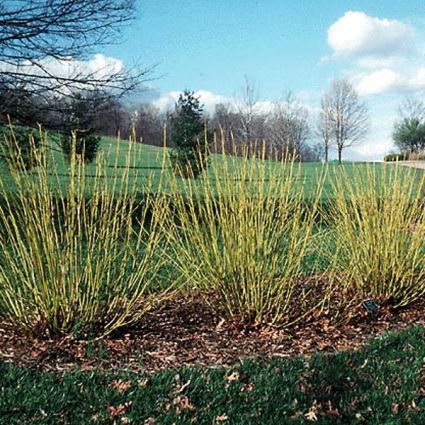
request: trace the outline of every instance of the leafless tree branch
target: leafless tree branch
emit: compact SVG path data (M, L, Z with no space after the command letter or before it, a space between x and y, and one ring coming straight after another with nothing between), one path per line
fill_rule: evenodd
M152 69L141 69L137 66L127 69L118 65L94 70L84 65L88 58L102 46L119 42L122 34L122 29L134 19L136 0L22 0L4 1L0 0L0 87L1 93L0 106L6 104L15 96L34 96L38 98L55 97L73 97L77 94L95 92L99 94L104 93L106 98L112 94L119 97L140 87L148 78Z
M329 110L329 114L333 138L337 147L338 153L338 159L341 163L343 149L349 147L353 146L361 141L366 135L369 129L369 114L367 105L359 99L358 94L350 83L343 79L334 81L327 95L326 106Z

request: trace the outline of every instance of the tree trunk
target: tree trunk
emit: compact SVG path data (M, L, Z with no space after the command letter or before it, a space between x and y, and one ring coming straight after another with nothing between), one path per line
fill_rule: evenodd
M338 147L338 161L340 165L342 162L342 147Z

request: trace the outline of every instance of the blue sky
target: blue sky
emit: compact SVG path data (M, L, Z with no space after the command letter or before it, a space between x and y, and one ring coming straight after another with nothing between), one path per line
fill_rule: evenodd
M371 132L363 145L352 150L351 157L358 159L377 159L391 148L391 132L398 104L405 95L422 96L425 90L425 5L423 0L370 0L364 1L328 0L219 0L213 1L178 0L142 0L140 4L136 20L132 26L124 30L124 43L105 48L101 53L109 57L119 59L128 67L135 62L148 66L157 64L153 74L156 79L148 84L156 93L158 105L163 105L185 87L202 92L204 103L211 106L215 102L235 96L246 75L257 84L261 100L277 100L290 89L309 107L313 118L323 92L334 78L348 77L369 105L371 112Z

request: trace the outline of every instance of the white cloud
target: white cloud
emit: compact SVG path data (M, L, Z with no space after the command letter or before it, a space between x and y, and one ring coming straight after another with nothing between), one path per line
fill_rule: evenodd
M195 91L195 96L199 97L200 101L204 106L204 109L208 112L212 113L216 105L220 103L224 103L231 102L230 99L212 92L204 90ZM161 112L165 112L171 110L174 106L182 92L178 91L171 91L161 96L152 103L159 108Z
M228 104L235 110L237 110L240 99L235 97L228 97L206 90L199 90L194 93L203 105L205 110L210 113L213 113L216 105L221 103ZM179 97L182 92L178 91L171 91L159 97L152 102L155 106L159 108L161 112L172 110ZM269 100L260 99L255 106L256 113L268 113L272 111L275 106L276 102ZM307 107L303 101L303 97L308 92L301 92L297 98L299 99L299 103Z
M344 60L351 69L346 73L355 84L360 95L378 95L391 92L400 94L404 94L425 89L425 69L422 65L425 48L420 49L419 30L410 25L397 20L372 17L360 11L348 11L328 28L328 43L333 51L333 59Z
M387 69L389 68L375 71L369 74L364 76L357 85L357 89L360 95L366 95L383 93L391 90L401 85L401 76L391 69Z
M389 57L361 57L357 59L357 63L361 68L368 69L372 69L390 68L401 67L405 65L409 62L408 57L398 56L391 56Z
M397 91L401 93L406 93L423 90L425 89L425 67L422 67L409 73L410 72L400 73L388 68L374 71L368 74L361 73L357 77L358 82L356 87L360 95L366 95L381 94L394 91Z
M225 103L229 102L229 99L224 96L219 95L209 91L204 90L200 90L195 92L195 96L199 96L201 102L204 106L204 107L208 112L212 112L217 104L221 103Z
M72 59L71 57L69 61L48 60L43 62L43 65L47 71L52 73L56 76L60 76L72 78L81 75L84 80L84 76L90 76L90 78L99 80L106 79L110 76L122 72L125 68L123 62L120 60L112 57L108 57L102 54L95 54L92 58L86 61L80 61Z
M348 11L329 28L328 33L328 41L329 45L337 56L360 56L382 57L395 56L409 49L414 35L414 31L413 27L396 20L381 19L369 16L362 12Z
M425 88L425 67L420 67L422 68L417 69L415 75L411 78L409 82L412 89L418 89L420 90Z
M39 61L39 67L28 61L23 62L17 66L13 66L9 64L2 64L0 60L0 69L11 72L21 71L25 73L39 76L45 78L51 76L65 78L80 78L84 81L84 77L90 77L91 80L103 80L112 75L117 74L125 70L125 66L121 60L101 54L95 54L93 57L85 61L77 60L71 57L66 60L59 60L50 58ZM52 77L52 85L55 84ZM81 88L84 88L84 84L81 84Z
M79 74L90 74L95 76L98 78L103 78L115 73L123 71L125 67L122 61L112 57L108 57L102 54L95 54L92 58L86 61L75 60L74 58L70 57L66 60L49 59L41 60L40 63L40 68L28 61L23 62L19 67L32 72L38 75L44 75L45 73L43 69L47 72L59 77L70 77ZM10 65L0 65L1 69L12 70L17 68Z
M261 114L266 114L272 112L275 106L275 102L270 101L266 100L262 100L257 103L256 108L257 112Z
M161 112L166 112L171 109L172 109L175 103L178 99L181 92L176 91L172 91L163 95L156 99L152 102L156 107L160 109Z
M233 111L237 111L241 106L241 99L237 97L228 97L206 90L199 90L194 92L195 96L199 97L200 101L204 106L204 110L208 113L213 114L216 105L221 103L230 105L230 107ZM162 112L166 112L174 109L175 104L182 93L181 91L171 91L158 97L152 101L152 104L158 108ZM303 107L310 113L314 115L317 113L317 108L312 106L313 100L313 93L308 91L301 91L295 96L295 100L298 106ZM274 100L259 99L255 105L255 113L262 114L267 114L272 112L278 103L284 104L287 101L283 100L272 101Z
M350 153L353 160L359 160L357 159L367 160L371 161L382 160L386 154L390 153L394 148L393 141L388 137L386 138L376 138L371 142L361 144L352 148Z

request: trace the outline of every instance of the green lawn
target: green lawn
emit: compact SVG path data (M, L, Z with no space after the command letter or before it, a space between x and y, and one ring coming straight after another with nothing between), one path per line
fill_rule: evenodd
M164 168L166 174L171 172L167 164L164 160L164 148L136 143L131 143L131 157L129 173L131 181L135 181L138 188L143 192L147 186L148 181L152 182L151 190L155 191L159 186ZM101 143L100 156L106 158L107 168L106 178L111 179L113 175L121 175L127 167L127 157L130 147L130 142L123 140L118 142L114 139L103 137ZM323 163L300 163L300 173L296 176L299 186L304 188L307 200L312 194L315 186L324 168ZM56 171L51 167L52 178L57 185L57 180L54 174L58 174L61 185L66 188L70 183L68 161L59 150L58 146L51 142L52 147L56 150L49 150L48 159L49 163L56 166ZM327 175L324 186L323 199L328 197L331 179L341 167L335 163L330 163L327 170ZM371 164L361 163L350 163L346 162L344 167L348 175L352 175L355 170L365 171ZM86 165L86 174L88 178L88 184L93 179L96 172L96 162ZM231 170L237 167L238 159L228 157L227 161ZM0 169L3 179L8 180L8 172L6 167L3 163ZM211 155L211 163L223 161L222 155ZM162 190L171 191L165 183ZM13 184L7 184L5 187L12 188ZM377 164L378 173L382 164ZM276 161L276 167L281 166Z
M58 373L24 369L0 362L0 424L109 424L113 423L152 424L253 424L272 425L312 423L329 424L363 423L372 424L425 424L425 328L415 327L408 330L379 338L358 352L345 352L332 355L319 354L308 360L303 358L279 359L267 362L247 361L232 369L214 368L190 368L162 371L151 376L122 371L116 372L70 372Z
M131 174L137 178L142 188L150 176L153 180L154 184L158 184L163 166L168 170L167 163L164 163L164 148L136 143L132 148L132 165ZM108 138L102 138L101 152L108 158L108 162L112 174L115 163L122 167L125 167L129 146L129 141L120 141L118 146L116 140ZM322 162L300 163L300 174L296 176L300 187L303 186L306 191L306 197L310 196L323 171L324 166ZM366 172L367 167L373 166L377 167L378 173L383 164L370 165L370 163L358 162L354 163L350 162L346 162L343 166L349 175L353 174L355 170L359 170ZM342 167L335 162L331 162L328 167L326 180L325 180L323 197L326 198L330 188L330 183L336 173ZM238 162L231 157L227 159L230 169L234 169ZM222 155L211 155L211 163L223 161ZM95 164L90 164L86 171L94 170ZM416 171L418 175L422 173L421 169ZM279 162L275 162L277 168L280 166ZM389 164L390 167L394 167L394 164Z

